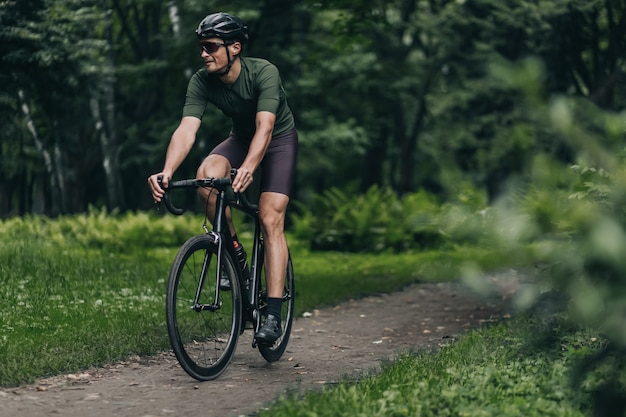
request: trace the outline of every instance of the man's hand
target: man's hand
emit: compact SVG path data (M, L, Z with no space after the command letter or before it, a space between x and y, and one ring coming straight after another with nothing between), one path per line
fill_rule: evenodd
M244 192L253 181L253 172L243 167L237 169L237 173L233 181L232 185L234 192Z
M148 181L155 204L156 203L160 202L165 194L164 189L168 188L169 181L171 177L169 174L162 172L151 175L148 177ZM161 176L161 182L163 189L158 181Z

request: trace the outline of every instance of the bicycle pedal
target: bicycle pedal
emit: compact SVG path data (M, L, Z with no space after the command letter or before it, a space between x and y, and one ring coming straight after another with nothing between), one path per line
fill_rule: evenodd
M274 346L275 342L273 342L259 341L255 338L253 342L253 347L261 346L264 347L270 347Z

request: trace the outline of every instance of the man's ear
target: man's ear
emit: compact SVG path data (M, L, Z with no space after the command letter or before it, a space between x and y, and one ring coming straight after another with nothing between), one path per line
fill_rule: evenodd
M234 42L234 43L230 45L231 49L231 51L233 54L234 55L238 55L241 53L242 47L241 43L237 41Z

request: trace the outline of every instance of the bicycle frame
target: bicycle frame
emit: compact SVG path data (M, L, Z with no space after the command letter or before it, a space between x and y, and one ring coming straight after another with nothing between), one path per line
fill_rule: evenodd
M233 241L229 231L226 215L226 208L236 209L254 221L254 235L250 266L250 276L245 278L239 262L234 262L235 269L243 295L243 313L246 320L254 324L255 332L259 329L261 315L259 311L259 301L257 296L261 282L261 266L263 262L263 239L261 232L258 206L250 203L242 193L233 193L231 185L231 179L237 171L233 170L230 178L217 178L177 181L170 183L168 189L183 188L214 188L217 192L215 207L215 213L211 230L204 226L206 234L213 234L218 245L217 274L215 278L219 283L221 269L223 261L222 256L224 250L228 251L232 259L237 260ZM213 305L203 305L198 302L206 276L206 271L202 270L202 282L200 282L192 308L197 311L206 310L214 311L220 308L220 287L216 285ZM164 202L170 212L181 215L183 211L173 206L169 197L169 193L165 193ZM249 288L246 288L246 278L249 278ZM203 265L207 265L207 258ZM255 347L255 340L252 345Z
M235 267L244 296L244 313L248 321L252 321L255 325L255 330L258 329L257 323L258 315L257 311L259 307L258 302L257 295L260 283L260 266L263 261L263 252L262 243L263 239L261 235L258 206L249 203L243 194L235 195L236 199L228 201L227 190L221 190L217 188L218 192L216 203L215 217L213 223L213 230L209 233L215 233L218 237L218 254L222 254L222 250L226 249L234 260L238 260L234 247L234 243L228 227L225 214L227 207L236 209L243 213L254 221L254 235L250 266L250 276L245 278L239 262L235 262ZM222 264L222 259L218 256L218 272ZM246 278L249 278L249 288L246 288ZM218 285L215 293L218 295L220 290Z

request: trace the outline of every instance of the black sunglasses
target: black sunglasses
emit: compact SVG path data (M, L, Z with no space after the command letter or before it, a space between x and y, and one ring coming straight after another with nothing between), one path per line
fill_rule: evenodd
M211 54L217 52L220 47L223 46L227 46L227 44L225 43L221 43L206 41L200 43L200 49L208 54Z

